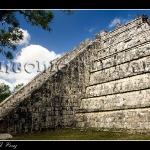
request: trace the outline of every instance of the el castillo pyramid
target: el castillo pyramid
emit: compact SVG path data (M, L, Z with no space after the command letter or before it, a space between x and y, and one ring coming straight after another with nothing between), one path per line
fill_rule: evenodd
M107 130L111 129L122 130L126 130L130 132L140 132L149 133L150 129L150 30L149 19L143 15L141 17L136 15L135 19L123 25L117 24L116 29L109 32L103 30L98 34L94 34L94 41L88 38L78 46L69 52L58 58L52 61L50 66L44 71L39 74L35 77L27 84L22 87L15 93L0 103L0 133L20 134L24 133L70 127L89 128L93 128Z

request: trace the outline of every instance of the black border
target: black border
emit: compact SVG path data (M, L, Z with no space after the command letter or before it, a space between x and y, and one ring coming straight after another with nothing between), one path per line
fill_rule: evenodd
M94 9L119 9L117 10L124 9L150 9L148 2L142 2L138 1L134 2L120 1L80 1L79 2L75 1L57 1L55 4L52 0L51 2L41 0L43 1L25 1L21 2L7 1L3 1L2 5L0 5L0 9L51 9L55 10L64 9L70 10L71 9L89 9L87 10ZM5 147L5 146L8 142L12 144L13 145L17 145L16 149L27 149L25 150L32 149L46 149L50 150L55 149L66 149L64 150L71 149L86 149L84 148L91 149L100 149L98 150L105 149L121 149L140 148L149 147L149 141L70 141L41 141L29 141L23 140L25 141L19 141L8 140L4 141L0 141L0 143L3 143L3 145L0 149L13 149L13 147ZM145 143L140 143L143 142Z
M130 149L141 148L143 149L145 145L146 149L149 145L149 141L118 141L81 141L62 141L64 140L56 141L37 141L16 141L10 140L8 141L0 141L0 143L3 143L3 145L4 146L0 147L0 150L3 149L7 149L11 150L15 149L16 150L23 149L27 150L30 149L34 150L38 149L45 150L43 149L47 150L45 149L51 150L55 149L57 150L59 149L64 150L68 150L75 149L73 150L84 149L82 150L91 149L96 149L100 150L105 149L119 149L117 150L124 149ZM6 143L10 143L10 145L17 145L16 148L12 147L4 147L8 144ZM143 142L145 143L142 143Z
M0 9L150 9L150 7L148 1L143 2L141 1L48 1L44 0L40 1L29 1L25 0L27 1L20 1L14 2L16 1L2 1L4 2L0 5Z

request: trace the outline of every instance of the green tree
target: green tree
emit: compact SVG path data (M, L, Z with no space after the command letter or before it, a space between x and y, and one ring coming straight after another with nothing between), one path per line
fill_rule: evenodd
M54 15L52 11L50 10L0 10L0 49L0 53L4 55L7 59L13 59L13 53L10 51L14 50L13 51L17 50L17 45L23 38L23 33L20 29L20 23L16 16L17 11L29 24L33 26L37 26L43 29L43 30L50 31L52 30L50 26L50 24L54 18ZM61 11L65 14L69 16L73 14L75 12L72 10L59 10Z
M24 85L22 82L21 84L17 84L14 88L12 92L13 93L17 91L18 89Z
M10 87L7 85L3 83L1 83L0 86L0 102L1 102L11 95Z

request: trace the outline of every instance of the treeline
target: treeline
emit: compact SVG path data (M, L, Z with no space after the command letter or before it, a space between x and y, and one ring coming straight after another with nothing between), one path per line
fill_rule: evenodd
M0 83L0 103L3 101L12 94L17 91L20 87L24 85L23 83L19 84L17 84L11 92L10 87L11 86L4 84L6 83Z

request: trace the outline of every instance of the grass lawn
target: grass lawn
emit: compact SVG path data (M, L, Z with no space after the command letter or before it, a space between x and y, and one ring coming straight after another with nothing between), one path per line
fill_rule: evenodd
M18 135L13 136L13 139L11 140L150 140L150 135L142 134L129 134L125 132L120 133L118 132L98 131L91 129L86 130L74 129L59 129L57 130L47 131L35 133L31 133Z

